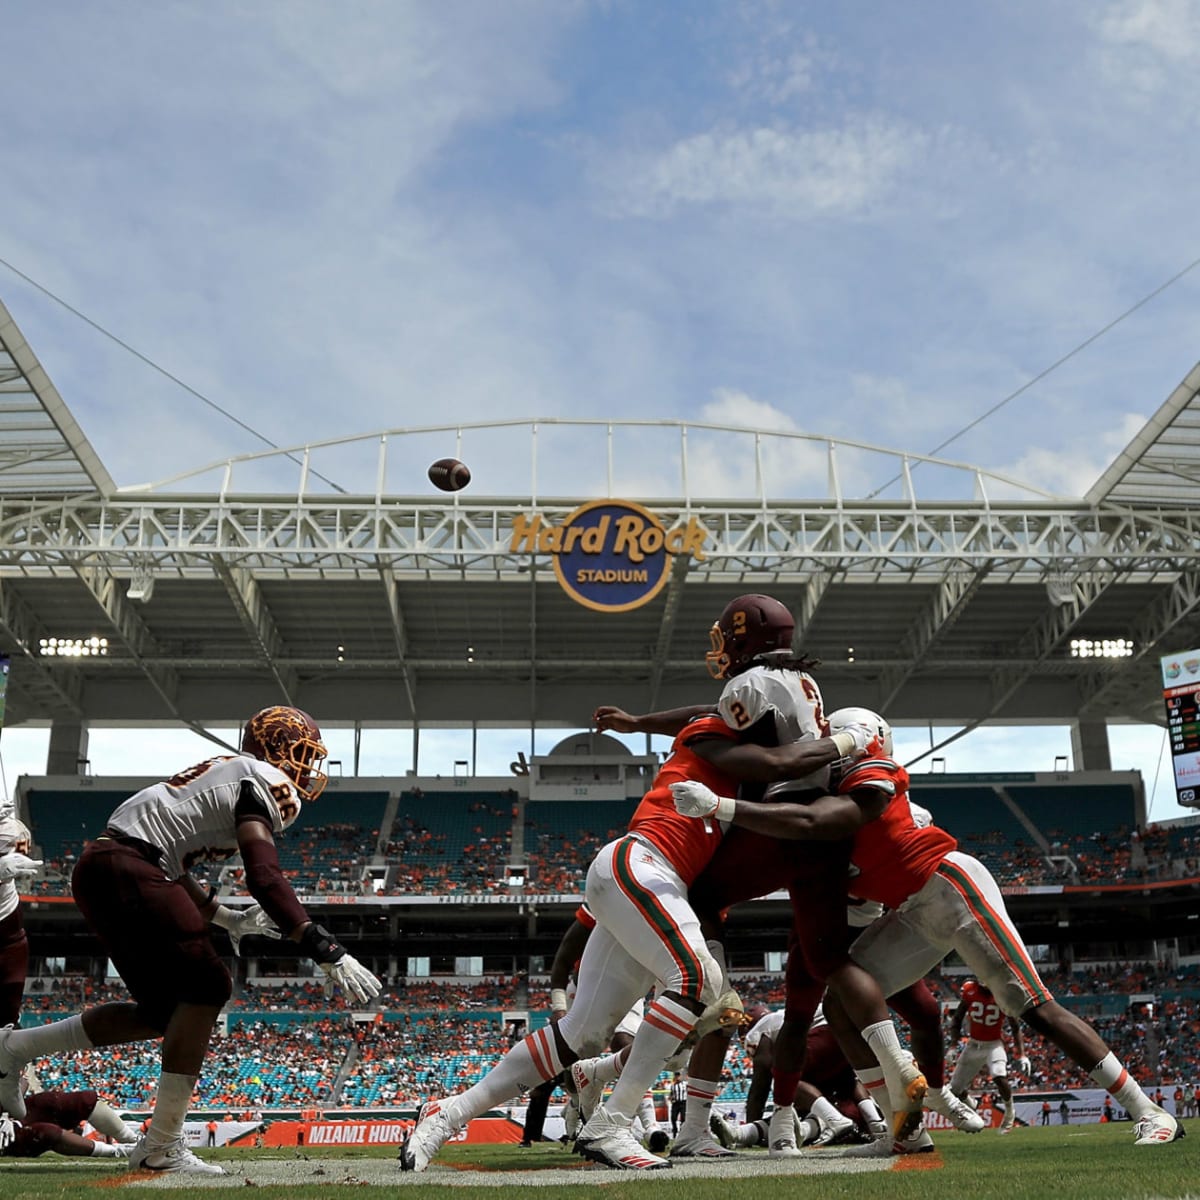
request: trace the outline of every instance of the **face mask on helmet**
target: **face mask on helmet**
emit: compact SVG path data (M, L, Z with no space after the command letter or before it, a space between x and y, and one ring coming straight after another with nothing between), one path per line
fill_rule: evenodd
M248 721L242 737L241 751L277 767L291 778L301 796L308 801L315 800L327 784L327 775L320 769L327 755L319 729L310 716L299 709L283 706L275 706L260 711Z
M711 649L705 656L706 666L713 677L720 680L736 675L758 661L790 657L795 622L785 605L768 595L748 594L735 599L728 604L710 630Z
M876 732L883 742L883 752L888 757L892 757L894 752L892 730L890 724L874 711L860 707L848 707L833 711L828 717L830 735L840 732L848 725L864 725Z

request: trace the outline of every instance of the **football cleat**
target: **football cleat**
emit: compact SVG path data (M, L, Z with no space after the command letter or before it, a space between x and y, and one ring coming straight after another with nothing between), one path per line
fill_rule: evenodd
M1135 1145L1150 1145L1173 1142L1185 1136L1184 1126L1164 1110L1156 1107L1153 1111L1138 1119L1134 1127Z
M857 1130L857 1124L839 1112L837 1121L830 1121L823 1124L812 1145L819 1147L843 1144L853 1138Z
M974 1133L983 1129L985 1124L983 1117L973 1108L958 1097L948 1087L938 1088L929 1088L924 1101L926 1107L951 1121L955 1128L963 1132Z
M10 1052L8 1045L14 1031L12 1026L0 1027L0 1109L19 1121L26 1116L26 1108L20 1085L25 1063Z
M729 989L703 1010L693 1030L695 1037L699 1039L720 1028L737 1028L747 1023L747 1017L741 1000L735 991Z
M178 1173L212 1175L223 1175L227 1173L219 1165L204 1162L186 1147L181 1137L165 1145L149 1146L143 1136L128 1152L129 1170L161 1173Z
M570 1074L579 1108L581 1122L586 1123L596 1111L602 1098L605 1085L595 1078L594 1065L599 1059L579 1059L571 1065Z
M843 1151L843 1157L856 1157L873 1158L904 1154L929 1153L936 1149L932 1139L923 1127L919 1127L916 1132L906 1139L895 1139L889 1135L876 1139L870 1143L851 1147Z
M720 1144L727 1149L732 1149L739 1144L739 1137L737 1127L714 1108L710 1113L710 1130Z
M399 1153L400 1166L403 1171L424 1171L443 1145L456 1130L454 1126L444 1112L440 1101L433 1101L422 1104L415 1127L402 1142Z
M631 1118L599 1107L581 1131L575 1146L576 1152L585 1158L613 1169L642 1171L671 1168L670 1161L648 1153L635 1139L630 1130Z
M707 1130L699 1135L688 1139L677 1139L671 1149L670 1158L680 1158L723 1159L737 1156L734 1151L723 1146Z
M768 1127L768 1149L770 1158L784 1158L801 1157L801 1152L797 1144L796 1125L793 1108L789 1105L776 1108L772 1114Z
M889 1081L889 1093L893 1109L892 1134L895 1139L902 1142L911 1137L922 1124L923 1105L928 1089L927 1081L915 1064L910 1061L902 1071L898 1083L900 1094L895 1094Z

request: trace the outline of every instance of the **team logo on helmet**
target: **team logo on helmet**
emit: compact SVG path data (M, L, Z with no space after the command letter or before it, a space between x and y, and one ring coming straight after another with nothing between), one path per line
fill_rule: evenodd
M758 660L770 661L790 657L795 622L785 605L774 598L758 594L748 594L736 598L728 604L710 630L711 650L704 656L709 672L715 679L725 679L741 672Z
M320 769L328 753L322 741L319 728L307 713L293 707L273 706L262 710L249 719L244 731L241 746L242 752L275 766L289 776L304 800L315 800L327 784L327 775Z

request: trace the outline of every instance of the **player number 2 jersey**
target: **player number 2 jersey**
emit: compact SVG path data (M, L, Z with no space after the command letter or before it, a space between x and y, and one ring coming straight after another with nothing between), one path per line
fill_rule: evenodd
M757 742L763 725L773 732L773 737L759 742L768 745L787 745L800 740L826 737L827 726L821 693L815 680L806 672L757 665L727 681L718 703L718 712L732 730ZM804 778L789 782L789 788L826 787L830 777L830 767L823 766Z
M276 767L247 755L209 759L133 795L115 810L107 825L114 832L145 841L163 852L161 865L169 878L177 878L197 862L225 860L238 854L235 811L245 780L250 782L268 814L273 834L278 835L296 822L302 802L290 778Z

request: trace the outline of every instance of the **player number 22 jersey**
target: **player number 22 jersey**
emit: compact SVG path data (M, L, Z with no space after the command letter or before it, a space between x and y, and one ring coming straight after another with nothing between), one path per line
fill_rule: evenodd
M276 767L247 755L209 759L163 782L157 783L133 795L114 811L107 826L115 832L147 842L163 853L161 865L169 878L177 878L197 862L225 860L238 854L236 809L244 782L248 780L265 809L275 836L296 822L302 802L290 778Z

